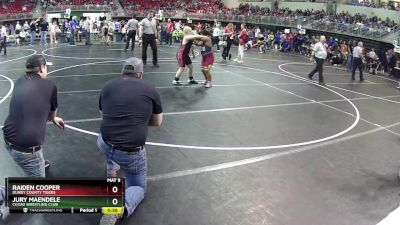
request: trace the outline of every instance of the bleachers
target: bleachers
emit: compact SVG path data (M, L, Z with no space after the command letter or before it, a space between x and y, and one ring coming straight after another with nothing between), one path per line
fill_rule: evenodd
M36 0L16 0L12 2L6 1L4 1L0 2L0 14L17 14L24 13L26 14L31 13L35 5Z
M112 0L49 0L48 3L50 6L69 5L78 5L76 6L85 5L107 5L112 4Z
M210 9L219 9L222 5L219 0L205 0L201 1L185 0L175 1L177 0L122 0L122 5L126 8L134 9L140 12L151 10L184 10L188 12L207 11Z

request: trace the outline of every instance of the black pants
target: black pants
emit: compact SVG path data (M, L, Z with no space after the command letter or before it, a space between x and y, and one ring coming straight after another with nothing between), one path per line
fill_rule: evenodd
M212 45L214 46L215 43L217 46L217 50L220 50L219 43L219 37L217 36L218 37L214 37L216 36L212 37Z
M314 74L318 71L319 75L319 82L323 82L324 78L323 80L323 69L324 59L322 59L315 57L316 63L316 65L312 72L309 74L309 78L312 78Z
M167 33L167 39L166 43L168 44L169 42L169 45L172 45L173 38L172 33Z
M7 53L6 44L6 38L5 35L2 39L1 41L0 39L0 54L2 50L4 47L4 55L8 54Z
M226 60L226 59L229 55L230 49L233 43L233 39L230 39L228 36L227 40L227 44L224 48L222 54L223 59Z
M156 39L154 34L143 34L142 39L142 59L144 64L146 64L147 58L147 48L149 44L150 44L153 54L153 65L157 65L157 50Z
M363 75L363 65L362 60L361 58L353 57L353 61L352 76L353 81L355 78L355 73L357 68L359 68L360 74L360 79L361 81L364 80Z
M127 40L125 48L127 50L129 46L130 41L132 40L132 44L131 49L133 51L135 46L135 42L136 30L132 30L128 32L127 36Z

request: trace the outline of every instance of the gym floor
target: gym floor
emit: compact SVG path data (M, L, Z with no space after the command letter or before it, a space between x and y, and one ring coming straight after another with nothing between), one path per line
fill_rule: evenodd
M310 61L299 56L277 53L258 54L256 48L245 53L245 64L230 62L220 65L220 52L215 53L216 62L213 69L213 87L207 90L201 85L189 85L175 86L171 84L177 68L176 56L177 46L158 46L160 69L153 69L151 63L152 56L150 47L144 77L155 85L161 95L164 111L164 124L159 128L150 128L147 147L148 167L148 190L146 198L133 215L119 224L161 225L371 225L375 225L399 205L399 186L397 177L400 166L399 138L400 134L400 121L399 114L400 92L396 88L398 82L382 76L366 75L366 82L351 81L350 74L343 69L324 65L325 87L305 79L314 66ZM53 125L48 125L44 151L45 158L51 161L51 166L47 172L47 177L105 177L105 158L96 146L96 137L100 124L98 105L99 91L105 82L120 75L121 61L132 56L131 52L122 51L123 45L115 44L110 46L100 45L71 47L66 45L45 48L37 47L9 48L9 55L0 57L0 126L7 116L10 99L11 83L24 74L25 58L34 53L43 53L54 65L50 67L48 78L58 85L59 113L69 126L65 131L59 130ZM63 214L29 214L25 215L11 215L5 224L38 224L42 225L59 224L77 224L82 225L97 224L101 215ZM23 176L22 172L2 146L0 152L0 185L6 177ZM199 67L201 56L194 58L195 69L194 78L204 80ZM136 46L134 54L140 58L141 49ZM231 55L236 56L237 50L233 47ZM187 81L187 70L181 79ZM313 80L319 80L317 73Z

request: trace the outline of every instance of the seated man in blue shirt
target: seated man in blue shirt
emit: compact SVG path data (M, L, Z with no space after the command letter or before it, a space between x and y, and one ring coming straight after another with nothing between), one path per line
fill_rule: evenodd
M284 39L281 45L281 52L289 52L290 50L290 44L286 38L285 41Z

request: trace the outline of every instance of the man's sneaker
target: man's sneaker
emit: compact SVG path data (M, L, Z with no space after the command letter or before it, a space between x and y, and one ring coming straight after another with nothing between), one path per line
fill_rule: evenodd
M154 64L153 67L154 68L159 68L159 65L158 64Z
M211 88L212 87L211 82L207 82L204 87L207 88Z
M239 60L236 62L240 63L244 63L244 61L243 60Z
M198 84L198 82L193 79L190 80L189 78L188 83L189 84Z
M229 59L230 61L232 56L230 53L228 57Z
M180 85L182 84L178 81L174 80L172 82L173 85Z
M4 202L1 206L0 204L0 221L5 221L9 215L9 209L5 206Z
M50 162L47 160L45 160L45 168L48 168L50 166Z
M120 167L117 163L113 162L113 167L111 168L110 169L107 165L107 177L117 177L117 173L120 169Z
M236 58L232 61L237 62L239 60Z
M126 212L125 206L122 211L122 214L112 215L104 215L104 213L100 221L100 225L114 225L118 220L123 219Z
M103 215L100 221L100 225L115 225L115 224L118 220L120 217L120 215Z

